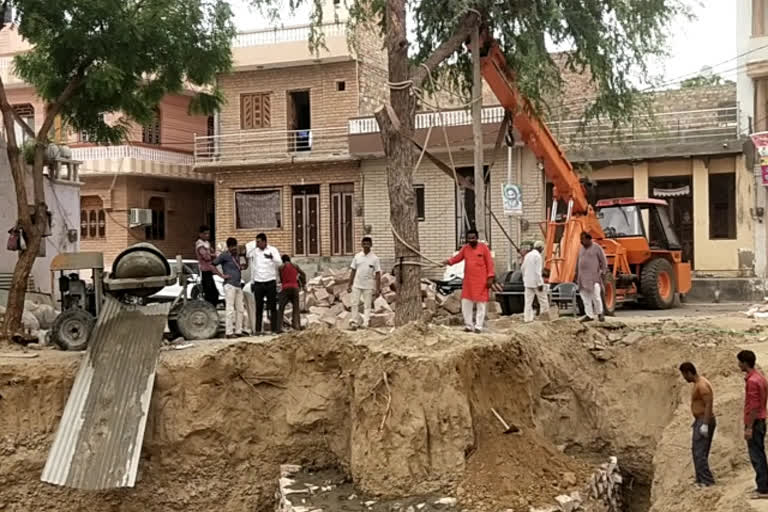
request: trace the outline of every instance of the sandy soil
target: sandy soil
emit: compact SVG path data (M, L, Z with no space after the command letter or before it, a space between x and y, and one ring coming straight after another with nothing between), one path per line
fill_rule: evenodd
M653 482L653 512L745 510L744 487L750 486L745 447L736 432L743 382L734 363L737 347L755 343L768 360L768 325L730 315L702 315L677 319L622 317L604 325L586 326L570 319L524 326L514 319L500 319L486 335L467 335L454 328L410 325L391 333L369 331L350 334L319 328L295 334L236 342L210 341L182 351L162 352L136 488L103 493L83 493L42 484L38 479L81 356L45 350L35 359L0 358L0 510L237 511L271 510L279 464L292 463L316 467L338 466L348 473L360 491L389 498L438 492L458 497L464 510L496 512L503 509L527 512L530 506L552 504L554 496L582 488L595 462L614 454L637 484ZM715 384L720 422L714 443L713 468L722 484L707 492L692 489L687 390L676 369L681 361L692 359ZM490 407L522 429L522 435L503 435Z

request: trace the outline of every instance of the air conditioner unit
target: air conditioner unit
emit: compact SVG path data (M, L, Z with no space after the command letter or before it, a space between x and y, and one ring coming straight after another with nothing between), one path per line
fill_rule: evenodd
M152 224L152 209L145 209L133 208L129 210L129 225L132 229L134 227L151 226Z

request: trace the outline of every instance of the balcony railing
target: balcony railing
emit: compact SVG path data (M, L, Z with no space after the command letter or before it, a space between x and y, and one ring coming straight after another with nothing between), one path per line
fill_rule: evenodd
M263 29L238 33L233 40L232 47L237 48L270 45L288 42L305 42L309 41L310 33L310 29L309 25L300 25L296 26L288 26L280 28L275 28ZM346 36L346 25L343 23L328 23L320 26L319 29L327 37L342 36Z
M75 148L72 149L73 159L85 162L91 161L104 160L132 159L163 163L172 164L193 166L193 156L189 154L160 149L151 148L143 146L125 145L115 145L113 146L94 146Z
M338 159L349 158L348 137L347 127L304 130L284 130L244 131L213 136L203 136L195 138L194 153L195 164L243 164L276 163L285 161L308 160Z
M636 145L651 144L672 139L676 142L704 143L738 139L746 126L737 106L720 108L659 113L636 117L632 123L615 127L607 123L584 123L580 120L549 121L547 125L560 143L566 147L572 147L590 145L595 146L619 143ZM471 125L471 113L466 110L443 111L442 117L437 113L418 113L415 120L416 130L442 126L443 121L446 126L462 126ZM378 133L379 127L374 117L351 119L348 124L349 135L358 135ZM504 116L504 107L495 106L482 109L482 123L487 124L501 123Z

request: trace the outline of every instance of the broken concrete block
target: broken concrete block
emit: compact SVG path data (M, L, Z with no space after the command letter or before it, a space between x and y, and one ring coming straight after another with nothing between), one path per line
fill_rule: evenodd
M394 276L390 274L386 273L381 276L381 284L382 290L392 290L394 285L396 281Z
M501 314L502 312L501 304L497 301L493 300L495 301L490 301L488 302L487 311L488 313L492 313Z
M373 328L388 327L394 326L394 313L389 312L389 313L374 314L370 316L369 326Z
M437 302L434 296L430 296L432 297L427 297L427 298L424 303L425 309L433 314L437 312L438 306Z
M352 295L345 290L340 294L339 298L342 304L345 308L346 309L350 309L352 304L351 296Z
M317 317L321 317L325 316L330 312L330 308L326 307L314 306L308 310L310 313L317 316Z
M320 303L328 301L330 294L323 288L319 288L313 291L313 293L318 302Z
M452 314L458 314L461 310L461 291L457 290L447 297L445 302L442 304L442 308Z
M306 293L305 295L304 306L304 310L309 312L312 307L318 306L318 301L312 293Z
M386 299L389 304L392 304L396 302L397 296L396 292L390 291L385 291L382 296Z
M555 500L558 504L559 507L562 512L575 512L581 505L581 501L574 498L574 497L566 495L560 495L555 498Z
M386 299L382 297L377 297L374 301L373 305L373 309L375 313L392 312L392 309Z
M438 499L433 504L440 505L455 506L457 503L457 499L452 497L446 497Z
M640 332L634 331L625 336L622 340L621 338L621 343L627 345L631 345L643 338L644 334Z
M343 304L339 302L330 307L330 314L334 316L337 316L342 313L345 312L345 308Z

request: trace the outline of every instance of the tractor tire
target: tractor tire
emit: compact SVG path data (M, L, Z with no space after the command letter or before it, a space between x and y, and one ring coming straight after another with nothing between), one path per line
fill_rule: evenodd
M179 310L178 314L175 320L176 324L175 327L186 340L202 340L215 338L219 327L219 323L218 314L215 307L206 301L200 300L192 300L186 302ZM174 328L169 325L169 329Z
M652 260L644 266L641 272L640 289L645 304L652 309L668 309L673 307L676 294L676 277L672 265L668 260L661 258L657 258Z
M615 277L611 274L605 274L603 278L602 285L601 298L605 315L608 316L615 316L616 302L616 288Z
M524 309L524 297L520 295L511 295L505 297L506 308L509 312L509 315L519 314L523 313Z
M89 338L95 324L95 318L89 313L83 310L77 309L62 312L55 320L51 329L51 341L63 350L70 351L76 351L85 350L88 344Z

